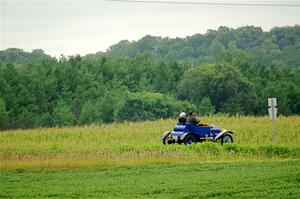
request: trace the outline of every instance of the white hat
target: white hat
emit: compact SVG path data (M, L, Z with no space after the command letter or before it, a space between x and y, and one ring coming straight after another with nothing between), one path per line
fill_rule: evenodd
M179 116L180 117L186 117L186 113L185 112L181 112Z

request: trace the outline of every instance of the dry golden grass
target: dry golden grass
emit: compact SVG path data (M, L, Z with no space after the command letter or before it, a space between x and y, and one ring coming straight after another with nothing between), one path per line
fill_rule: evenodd
M0 170L5 170L21 168L36 168L40 169L49 168L86 168L99 167L128 166L145 164L168 163L189 163L193 162L228 161L253 161L279 159L298 158L298 155L294 156L288 155L284 152L285 156L271 156L266 153L261 153L255 149L265 145L270 145L272 138L271 120L267 117L241 117L214 116L210 117L203 117L201 121L211 124L218 124L220 127L232 130L235 133L234 138L239 147L232 150L223 149L219 144L200 144L196 146L181 146L177 145L169 146L163 146L159 138L164 131L172 129L176 121L172 119L132 123L128 122L119 124L95 125L78 127L46 128L6 131L0 133ZM279 117L276 122L277 138L276 143L285 147L278 150L286 150L293 149L298 150L300 143L300 116L293 116L289 117ZM239 150L246 151L248 146L250 147L250 152L244 153L235 153Z

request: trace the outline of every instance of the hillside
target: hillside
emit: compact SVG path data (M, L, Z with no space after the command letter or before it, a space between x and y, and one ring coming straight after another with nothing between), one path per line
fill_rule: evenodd
M209 115L221 113L232 115L254 115L258 116L267 114L267 97L276 97L278 101L278 114L283 115L291 115L300 114L300 94L299 43L299 26L290 27L274 28L269 32L264 32L258 27L244 27L236 29L221 27L215 31L210 30L205 35L197 34L191 37L172 39L147 36L136 42L123 41L111 47L108 52L88 55L83 57L79 56L60 57L59 59L52 58L40 50L35 50L30 53L19 49L9 49L0 51L0 129L26 128L96 124L129 121L137 121L174 118L182 111L188 112L192 110L201 115ZM182 50L187 48L200 51L193 56L189 53L182 54ZM176 56L169 59L167 54L175 52Z
M0 51L0 63L12 63L20 65L39 63L44 60L49 59L55 59L50 56L46 54L45 54L43 50L39 49L32 50L32 52L27 52L21 49L15 48L11 48L4 50Z
M141 53L148 52L156 59L169 60L173 60L181 62L188 61L196 63L201 63L205 62L214 63L223 55L227 53L235 53L235 55L243 54L254 62L266 65L274 64L290 68L300 68L300 59L298 55L300 54L300 25L295 26L275 27L268 31L263 31L261 27L245 26L235 29L224 26L219 27L217 30L209 30L204 34L197 33L191 36L187 36L183 38L173 38L148 35L136 41L123 40L116 44L110 46L106 52L100 52L84 56L89 59L99 57L105 54L109 54L118 58L133 57ZM34 63L51 57L39 49L34 50L30 53L17 48L12 48L0 51L0 62L8 62L21 64L30 63Z
M252 59L254 63L284 65L282 66L293 68L300 68L300 25L296 25L292 27L276 27L265 33L260 27L246 26L235 29L221 26L218 30L209 30L204 34L196 34L182 38L165 38L152 36L148 35L139 40L130 42L126 40L121 41L117 44L110 47L108 52L114 56L119 57L132 57L143 52L149 52L155 57L159 59L180 61L180 62L188 60L194 62L207 62L214 63L222 54L232 52L239 53L243 53Z

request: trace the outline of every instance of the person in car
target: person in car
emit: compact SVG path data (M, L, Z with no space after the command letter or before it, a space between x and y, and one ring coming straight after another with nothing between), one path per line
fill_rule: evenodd
M181 124L185 124L186 122L186 113L185 112L181 112L178 119L178 123Z
M201 120L197 117L195 112L192 111L190 112L189 113L188 123L195 125L199 125L200 121Z

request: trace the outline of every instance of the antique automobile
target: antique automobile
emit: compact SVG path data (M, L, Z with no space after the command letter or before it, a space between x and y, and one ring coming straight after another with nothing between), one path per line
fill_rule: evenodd
M171 144L175 143L182 144L180 143L189 144L206 141L219 142L223 145L225 143L233 143L232 131L226 129L222 130L216 125L209 125L203 124L205 125L199 124L201 125L188 124L190 123L183 124L177 123L174 128L173 131L166 131L161 137L163 144Z

